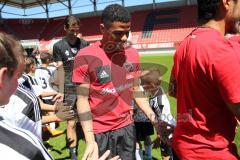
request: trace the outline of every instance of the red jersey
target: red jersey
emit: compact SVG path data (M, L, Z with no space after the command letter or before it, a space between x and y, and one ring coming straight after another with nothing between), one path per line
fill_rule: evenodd
M75 59L74 64L74 68L73 72L72 81L76 83L89 83L90 85L89 101L91 110L93 117L93 129L95 134L118 129L126 126L133 122L130 112L132 100L132 94L133 80L139 73L139 56L136 50L132 48L126 48L123 52L110 55L106 54L102 48L100 42L96 42L96 43L79 51Z
M176 79L177 91L177 123L173 138L173 147L180 159L187 160L237 160L237 153L236 146L233 141L234 141L236 125L236 120L234 116L227 107L226 103L240 103L240 58L239 49L237 49L216 30L209 28L197 28L181 43L174 57L174 65L172 71L172 73Z

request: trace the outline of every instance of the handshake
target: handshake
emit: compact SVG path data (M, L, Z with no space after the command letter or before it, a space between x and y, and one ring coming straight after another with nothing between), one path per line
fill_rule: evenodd
M56 109L56 115L55 113L57 120L57 121L61 122L62 121L69 120L73 119L77 117L77 112L71 107L73 106L71 106L66 103L61 102L57 102L55 105Z
M174 129L174 125L168 123L164 121L160 120L155 126L156 129L157 127L157 137L154 141L153 144L153 148L156 148L160 146L160 143L163 143L169 146L173 145L172 144L172 140Z

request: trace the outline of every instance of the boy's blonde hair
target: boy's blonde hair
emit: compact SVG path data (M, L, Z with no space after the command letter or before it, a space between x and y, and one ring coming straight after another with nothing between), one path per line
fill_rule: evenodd
M35 59L32 57L26 57L25 60L25 73L27 73L27 75L30 71L32 65L35 65Z
M7 34L3 32L0 32L0 68L5 67L9 68L8 69L8 74L11 76L16 69L19 65L19 64L24 63L24 50L19 41L18 41L11 35Z

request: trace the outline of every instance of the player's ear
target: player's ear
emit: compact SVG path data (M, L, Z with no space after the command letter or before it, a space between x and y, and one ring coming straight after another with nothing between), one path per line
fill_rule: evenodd
M101 23L100 26L100 31L103 35L105 27L103 23Z
M7 74L7 68L6 67L2 67L1 69L0 67L0 90L4 85L4 84Z
M222 0L222 3L225 10L229 10L230 6L231 8L231 3L235 3L233 1L235 0Z
M67 30L67 26L65 24L64 26L64 31L66 31Z

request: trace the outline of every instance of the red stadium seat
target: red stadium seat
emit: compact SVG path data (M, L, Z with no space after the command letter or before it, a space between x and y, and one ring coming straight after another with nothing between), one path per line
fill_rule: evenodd
M132 34L131 39L132 43L137 44L152 44L174 42L172 43L177 44L185 38L197 25L197 6L185 6L183 7L169 8L150 10L144 10L132 12ZM50 18L48 23L46 19L5 19L1 20L0 31L5 31L13 34L19 38L23 40L28 39L38 39L41 41L48 41L52 39L57 38L63 37L65 33L63 27L66 16L55 18ZM81 18L81 32L84 38L89 41L93 42L101 39L101 34L99 29L99 25L101 22L101 17L97 16Z

